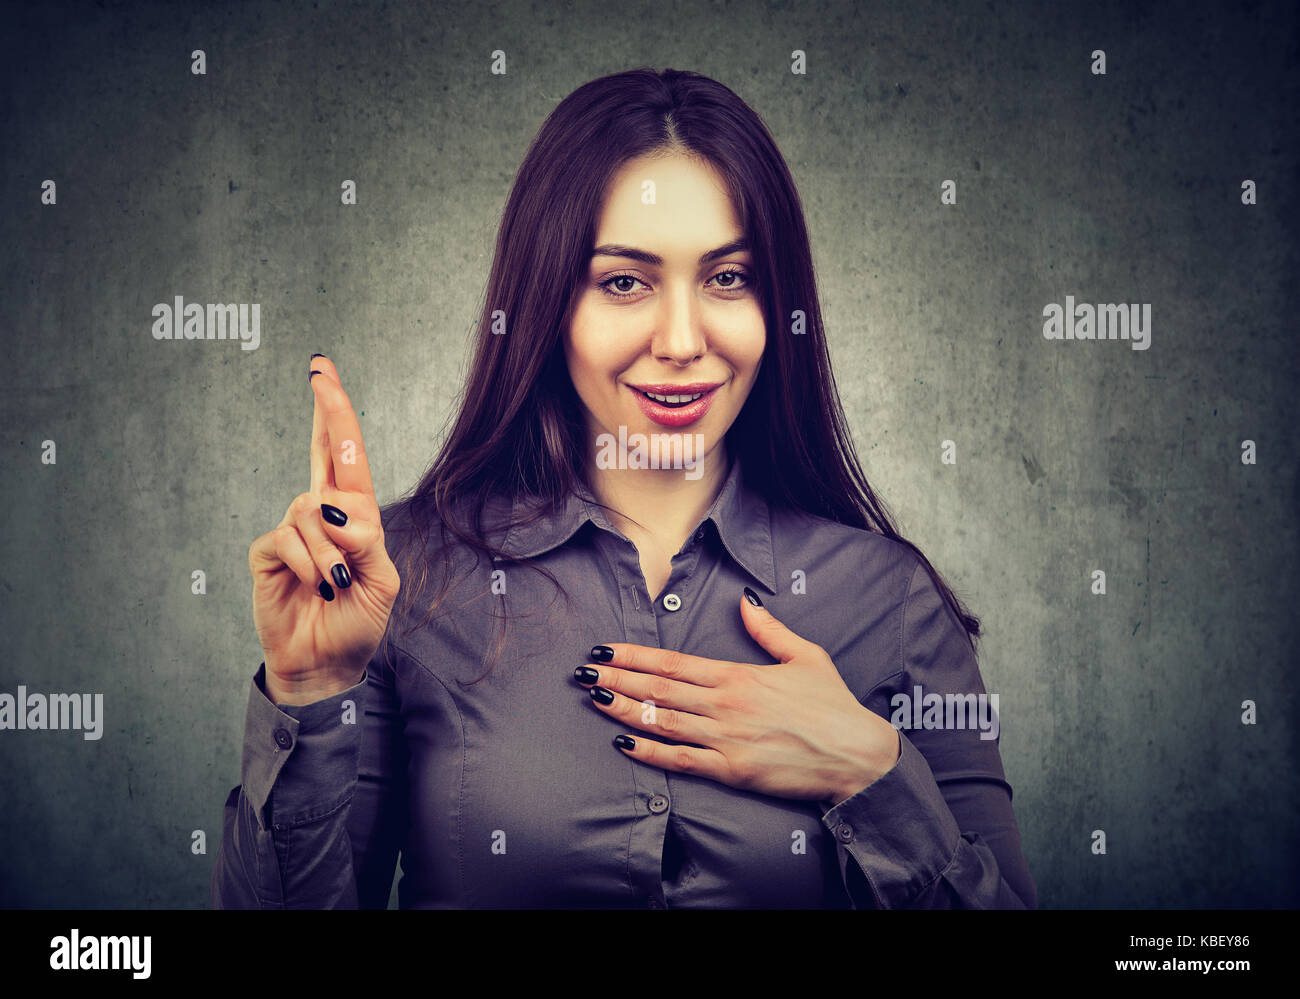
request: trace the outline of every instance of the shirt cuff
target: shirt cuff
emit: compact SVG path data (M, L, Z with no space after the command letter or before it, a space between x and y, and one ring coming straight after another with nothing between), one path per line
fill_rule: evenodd
M325 699L306 705L275 705L265 691L265 665L264 661L251 681L247 706L241 773L242 788L263 831L273 823L278 828L310 822L334 810L354 789L358 771L364 691L368 676L368 667L358 684Z
M900 731L900 756L891 770L863 789L826 811L821 820L836 841L841 871L848 885L847 863L856 863L872 888L879 908L905 908L951 864L961 840L960 830L939 789L927 761L905 734Z

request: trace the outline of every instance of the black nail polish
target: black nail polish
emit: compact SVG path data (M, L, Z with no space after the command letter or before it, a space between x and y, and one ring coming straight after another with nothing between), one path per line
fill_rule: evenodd
M746 585L743 589L744 595L751 605L758 607L763 607L761 601L753 590Z
M628 750L635 748L635 741L632 737L625 735L619 735L614 738L613 743L617 748Z
M321 504L321 513L324 519L330 524L341 527L346 525L348 519L345 513L338 508L329 504Z
M594 683L599 677L598 671L590 667L584 666L579 666L574 671L574 677L579 683L586 684Z
M331 567L331 574L338 588L343 589L351 586L351 579L346 565L342 563L338 563Z
M590 690L591 697L599 703L607 705L613 703L614 697L612 692L600 686L593 686Z
M314 353L310 355L309 360L313 359L317 357L326 357L326 355L319 353Z
M334 592L328 582L322 581L318 589L321 596L327 601L332 601L334 598Z
M597 645L592 648L590 656L594 661L605 663L611 662L614 655L612 648L604 645Z
M322 373L317 370L312 370L309 375L309 384L313 377Z

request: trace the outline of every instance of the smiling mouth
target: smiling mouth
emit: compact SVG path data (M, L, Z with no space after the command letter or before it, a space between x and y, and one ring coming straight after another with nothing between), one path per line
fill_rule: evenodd
M668 409L684 408L697 402L701 399L709 396L722 386L723 382L696 381L688 383L645 383L641 385L629 384L630 388L658 406Z
M669 395L653 393L638 389L641 393L653 401L671 408L683 407L703 397L708 393L700 392L685 394L675 394Z
M713 405L719 392L725 383L694 382L678 385L671 383L654 383L647 386L627 386L639 396L637 403L644 416L651 421L664 427L679 428L689 426L704 418Z

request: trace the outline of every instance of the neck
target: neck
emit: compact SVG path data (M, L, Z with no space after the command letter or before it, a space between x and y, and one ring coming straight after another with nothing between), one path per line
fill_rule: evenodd
M612 525L634 542L641 537L672 553L679 551L689 535L701 521L723 486L730 466L725 439L700 459L700 478L688 478L680 468L601 469L593 462L588 464L588 478L595 496L605 506Z

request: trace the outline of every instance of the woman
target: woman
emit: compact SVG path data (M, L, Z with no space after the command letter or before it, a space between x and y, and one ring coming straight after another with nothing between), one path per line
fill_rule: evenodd
M441 454L408 499L378 510L359 425L332 362L313 354L309 378L315 397L310 488L250 550L256 628L266 656L249 692L242 784L231 792L211 893L215 907L383 907L401 853L401 907L1033 907L1035 903L993 731L931 723L909 730L898 696L985 695L971 640L979 628L916 548L899 536L859 470L831 375L800 204L787 168L759 117L725 86L691 73L642 69L589 82L555 108L526 157L506 206L464 401Z

